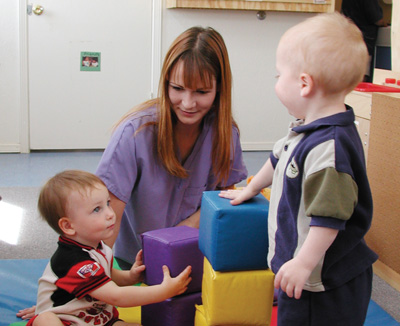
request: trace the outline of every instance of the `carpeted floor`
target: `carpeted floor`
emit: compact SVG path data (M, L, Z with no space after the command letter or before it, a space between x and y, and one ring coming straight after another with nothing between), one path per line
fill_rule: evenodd
M2 234L0 242L0 259L36 259L49 258L51 254L56 248L56 244L58 236L39 216L37 209L37 200L39 191L39 187L9 187L5 188L0 188L0 192L3 199L0 203L0 234Z

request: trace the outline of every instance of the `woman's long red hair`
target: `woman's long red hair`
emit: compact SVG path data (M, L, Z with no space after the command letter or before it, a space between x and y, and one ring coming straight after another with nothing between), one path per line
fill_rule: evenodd
M158 121L150 124L156 124L158 129L157 140L157 151L160 160L169 173L180 178L185 178L189 175L176 156L173 130L176 117L172 112L168 92L169 80L172 69L179 61L183 63L185 87L196 88L196 83L200 80L205 88L210 87L213 77L217 82L217 93L211 113L215 115L213 126L214 135L212 149L213 172L216 177L216 184L227 181L232 165L231 158L233 154L232 126L237 126L232 116L231 99L232 78L228 54L223 38L218 32L211 28L192 27L180 35L172 44L167 52L161 72L158 98L146 102L134 108L124 116L121 119L117 125L129 118L136 112L156 105L159 114Z

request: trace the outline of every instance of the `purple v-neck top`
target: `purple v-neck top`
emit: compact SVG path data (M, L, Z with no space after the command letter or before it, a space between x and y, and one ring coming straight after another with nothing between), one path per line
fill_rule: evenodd
M237 128L232 128L234 152L232 156L233 164L227 183L215 185L215 177L212 171L212 143L213 131L212 124L213 114L208 114L204 119L203 128L191 153L184 163L184 168L190 173L187 179L178 178L168 173L158 159L156 148L156 140L157 128L153 126L147 126L137 130L146 123L157 121L157 110L154 106L138 113L120 126L114 133L100 161L96 174L104 181L110 192L126 204L118 237L114 246L115 256L133 264L137 252L141 247L140 234L146 231L174 226L194 213L200 208L201 200L203 191L213 190L217 187L234 185L247 177L247 170L243 161L241 146Z

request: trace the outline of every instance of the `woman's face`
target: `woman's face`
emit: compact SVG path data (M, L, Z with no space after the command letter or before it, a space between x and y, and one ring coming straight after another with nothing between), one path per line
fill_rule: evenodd
M194 89L186 87L184 81L184 67L183 62L179 61L172 69L168 87L168 93L172 107L172 109L176 115L179 123L187 126L198 127L204 117L211 109L215 99L217 89L215 76L214 78L213 76L211 88L205 86L200 80L193 84L197 85Z

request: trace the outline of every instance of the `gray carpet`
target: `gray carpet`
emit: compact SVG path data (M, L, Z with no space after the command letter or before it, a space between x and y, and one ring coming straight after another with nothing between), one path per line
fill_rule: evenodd
M0 259L38 259L49 258L56 248L58 236L39 216L37 209L37 201L39 190L37 187L12 187L0 188L0 193L2 197L0 204L0 222L2 229L8 229L7 235L13 234L15 230L16 233L18 244L11 244L1 239L0 242ZM15 229L15 220L18 218L3 208L6 205L11 205L22 208L22 222L20 225L19 231Z
M2 208L4 203L17 206L23 209L23 218L19 232L17 244L9 244L0 238L0 259L37 259L50 258L56 247L58 236L39 216L37 209L38 187L0 187L0 195L4 198L0 202L0 226L3 230L9 228L11 233L13 226L12 222L15 218L10 214L5 216ZM373 290L372 299L400 323L400 293L390 286L375 274L373 284Z

